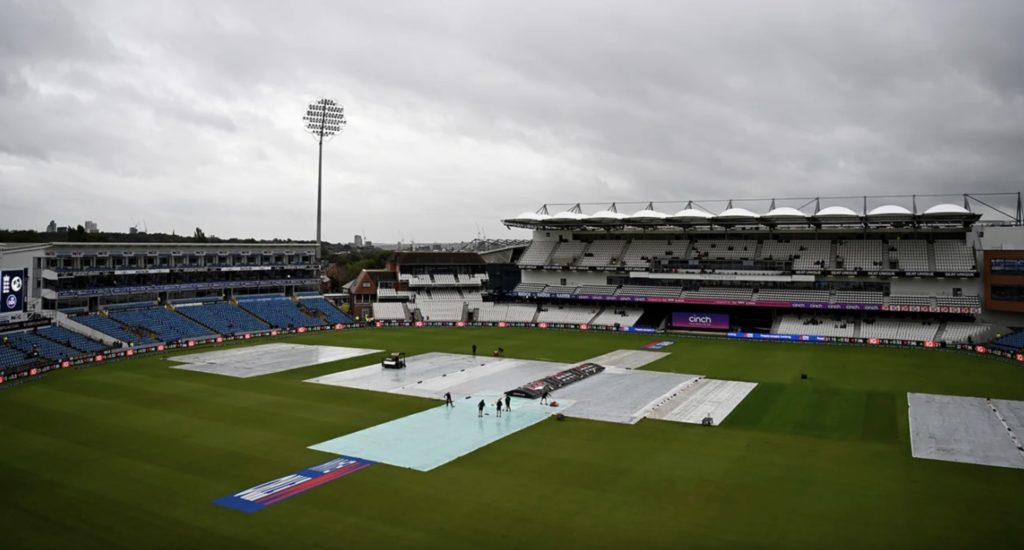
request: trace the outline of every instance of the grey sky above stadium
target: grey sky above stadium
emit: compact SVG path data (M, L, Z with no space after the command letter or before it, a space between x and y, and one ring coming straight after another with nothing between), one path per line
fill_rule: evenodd
M488 237L522 236L501 226L499 220L546 203L900 193L1017 191L1024 169L1024 2L939 0L856 2L787 1L621 2L273 2L0 2L0 187L3 206L0 227L41 228L52 218L63 224L93 219L104 229L123 231L143 219L151 231L190 233L196 225L217 236L314 238L317 147L300 122L306 103L321 94L345 105L350 126L325 149L325 240L344 241L363 231L374 241L468 240L481 228Z

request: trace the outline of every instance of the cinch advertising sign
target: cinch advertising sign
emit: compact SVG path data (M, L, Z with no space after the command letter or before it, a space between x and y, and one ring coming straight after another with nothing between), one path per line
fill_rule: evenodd
M696 312L673 312L671 324L673 328L686 328L710 330L729 330L729 314Z
M24 300L26 281L26 270L10 270L8 271L0 271L0 314L19 312L25 311L25 300Z

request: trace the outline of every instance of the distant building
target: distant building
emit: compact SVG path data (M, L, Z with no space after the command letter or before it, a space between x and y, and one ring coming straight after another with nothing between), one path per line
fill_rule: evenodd
M84 227L87 233L98 233L98 226L95 222L86 220L84 223Z
M49 233L56 233L57 231L57 226L55 221L53 220L52 219L46 227L46 232Z
M133 226L129 228L129 232L127 232L131 235L135 235L139 232L137 227Z
M354 236L354 245L357 247L362 247L363 245L363 238L362 236L358 234Z

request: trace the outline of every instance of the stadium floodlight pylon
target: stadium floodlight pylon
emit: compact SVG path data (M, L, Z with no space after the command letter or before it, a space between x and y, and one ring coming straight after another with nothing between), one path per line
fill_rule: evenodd
M322 178L323 144L341 131L347 123L344 112L344 107L332 99L321 97L310 103L303 118L306 131L318 139L318 184L317 201L316 240L317 244L316 255L318 261L321 256L322 193Z

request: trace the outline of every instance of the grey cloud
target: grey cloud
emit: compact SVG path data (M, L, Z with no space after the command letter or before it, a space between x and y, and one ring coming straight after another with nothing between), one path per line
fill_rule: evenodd
M1 186L25 189L27 207L4 224L38 227L54 216L40 199L61 178L81 178L68 198L80 205L102 201L105 226L126 226L130 215L185 230L198 225L217 235L309 237L315 186L315 149L297 122L306 101L319 94L336 96L347 107L351 126L325 149L326 236L342 241L364 228L375 240L470 238L479 223L492 235L505 234L497 220L547 202L661 200L831 194L1017 191L1024 166L1024 55L1019 30L1024 20L1024 3L1010 1L825 3L800 0L784 2L327 3L219 3L208 5L132 3L13 3L0 23L0 120Z

